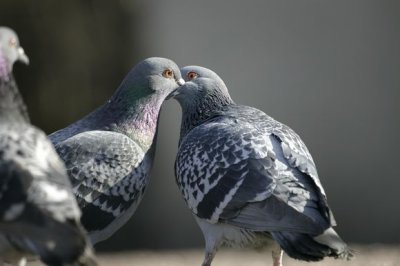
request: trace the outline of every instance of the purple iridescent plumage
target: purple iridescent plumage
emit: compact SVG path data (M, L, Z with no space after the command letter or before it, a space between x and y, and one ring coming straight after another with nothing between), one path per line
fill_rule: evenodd
M126 223L136 210L144 194L147 184L154 157L159 113L163 102L168 95L178 87L181 79L179 68L170 60L162 58L149 58L136 65L127 75L111 99L87 116L65 128L54 133L49 136L66 165L78 202L83 214L82 223L87 230L93 243L105 240ZM162 74L167 70L175 75L166 77Z

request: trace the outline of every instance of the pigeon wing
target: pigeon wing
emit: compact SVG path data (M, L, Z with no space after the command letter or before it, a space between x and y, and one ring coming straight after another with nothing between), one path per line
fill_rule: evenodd
M87 242L84 232L79 223L80 213L64 166L50 142L44 133L27 124L14 124L0 127L0 229L9 243L18 249L38 254L43 261L58 260L74 260L85 250ZM54 243L55 247L49 247L48 243Z
M271 127L271 134L276 137L280 144L280 148L282 149L283 155L286 160L288 165L299 170L300 172L304 174L304 177L311 180L318 195L319 201L319 207L324 215L330 222L331 226L335 226L336 224L333 214L328 206L327 197L318 175L316 166L310 153L303 141L291 128L270 118L269 119Z
M255 108L246 106L237 105L226 111L225 115L233 117L241 117L241 123L251 123L257 130L257 134L261 134L269 137L271 142L274 146L275 153L280 155L280 161L284 164L293 169L291 177L287 176L283 179L291 179L292 185L296 183L300 184L312 193L312 200L318 204L317 207L324 218L329 221L331 226L337 225L334 217L328 205L327 198L323 187L320 181L314 161L308 149L298 134L289 127L284 124L277 121L263 112Z
M142 168L144 153L140 147L132 140L123 134L109 131L88 131L73 136L65 140L55 144L56 150L65 163L74 191L83 214L81 219L82 223L89 232L103 229L128 208L130 207L133 201L138 199L143 192L145 185L146 172Z
M288 190L286 180L291 173L283 177L277 161L275 148L271 140L272 136L260 131L257 127L247 121L234 118L228 116L214 119L193 129L182 140L180 145L176 163L176 170L177 180L186 201L191 209L198 217L206 219L213 223L218 222L224 222L254 230L264 231L283 230L281 229L312 233L316 233L321 231L312 219L296 209L297 194L303 194L304 189L293 180L291 182L296 184L296 188ZM303 204L308 198L300 198ZM293 220L299 221L293 224Z
M27 205L33 206L54 219L63 222L68 219L79 220L80 212L76 204L64 166L51 144L44 133L31 126L25 125L14 125L1 129L0 146L1 153L0 164L1 179L0 184L1 193L0 191L1 204L8 205L8 207L2 206L3 211L8 211L8 219L19 217L16 212L21 209L21 214L28 210ZM24 134L19 134L19 132L24 132Z

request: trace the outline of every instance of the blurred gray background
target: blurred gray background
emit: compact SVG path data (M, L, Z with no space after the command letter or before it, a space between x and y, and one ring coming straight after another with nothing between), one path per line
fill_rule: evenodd
M191 64L201 65L215 70L225 81L236 102L257 107L296 130L307 144L314 157L331 206L339 223L338 230L346 241L357 243L400 243L399 157L400 143L400 2L379 0L330 1L326 0L222 1L110 1L104 0L58 1L0 0L0 24L15 28L31 61L30 67L16 65L15 74L34 123L49 133L64 127L91 111L109 98L132 66L146 57L161 56L173 59L180 66ZM172 100L163 106L161 118L156 161L147 193L138 210L129 223L109 240L98 245L99 250L151 249L165 249L198 247L203 245L203 239L175 184L173 169L181 115L179 105Z

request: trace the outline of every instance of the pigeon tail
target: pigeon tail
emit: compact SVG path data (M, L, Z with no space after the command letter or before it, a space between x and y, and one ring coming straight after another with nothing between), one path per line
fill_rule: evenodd
M332 228L329 228L321 234L315 237L307 234L288 232L273 232L271 233L273 237L287 254L294 259L309 261L319 261L327 256L337 258L350 260L354 256L352 251L337 234Z

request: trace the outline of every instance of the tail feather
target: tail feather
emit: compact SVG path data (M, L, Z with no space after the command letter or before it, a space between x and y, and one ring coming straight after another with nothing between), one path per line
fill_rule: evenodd
M315 237L307 234L288 232L273 232L271 233L274 239L278 242L281 247L290 257L301 260L310 261L318 261L327 256L337 258L350 260L353 256L353 251L349 249L345 242L341 239L333 229L329 228L322 234Z
M314 237L314 240L320 243L328 246L333 250L335 251L333 257L343 259L349 260L353 258L354 256L354 251L347 246L347 245L340 237L332 227L331 227L326 230L325 230L323 234Z

